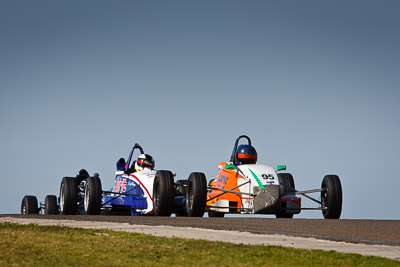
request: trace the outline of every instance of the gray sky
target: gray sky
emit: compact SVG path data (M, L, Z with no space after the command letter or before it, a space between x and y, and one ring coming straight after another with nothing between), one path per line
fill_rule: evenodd
M0 174L0 213L19 213L22 197L26 194L35 194L42 203L46 194L58 194L62 176L74 176L81 167L100 174L104 190L113 185L116 159L127 156L132 145L137 141L156 159L156 169L168 169L177 173L177 178L185 180L192 171L203 171L209 180L215 177L218 162L228 161L236 137L241 134L250 135L259 155L259 163L270 165L285 164L294 177L297 189L319 188L324 174L337 174L341 178L344 196L342 218L400 219L400 206L397 198L400 180L397 168L399 160L400 68L400 1L211 1L0 1L0 123L1 127ZM323 218L319 211L303 211L297 218ZM307 207L313 204L303 200Z

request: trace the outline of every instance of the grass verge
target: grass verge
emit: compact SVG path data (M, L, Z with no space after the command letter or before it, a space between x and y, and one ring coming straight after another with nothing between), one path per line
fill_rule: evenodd
M104 230L89 230L77 228L50 226L24 225L5 223L0 223L0 266L130 266L169 266L173 265L182 266L281 266L400 266L400 262L378 257L363 256L356 254L346 254L329 251L293 249L274 246L259 246L237 245L229 243L175 238L165 238L133 233L127 233Z

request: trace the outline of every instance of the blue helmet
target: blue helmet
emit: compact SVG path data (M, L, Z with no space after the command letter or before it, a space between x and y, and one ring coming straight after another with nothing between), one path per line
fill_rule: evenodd
M236 157L240 164L255 164L257 161L257 153L254 147L250 145L243 144L239 146L236 153Z

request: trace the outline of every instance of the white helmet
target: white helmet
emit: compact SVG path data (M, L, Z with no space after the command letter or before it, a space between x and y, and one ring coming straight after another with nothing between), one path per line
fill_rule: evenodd
M151 156L147 154L140 154L135 162L135 167L136 171L140 171L144 169L144 168L148 168L152 170L153 170L155 166L155 162L152 156Z

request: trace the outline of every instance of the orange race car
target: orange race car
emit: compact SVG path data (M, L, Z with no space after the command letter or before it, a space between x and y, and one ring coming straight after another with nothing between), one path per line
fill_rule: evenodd
M284 165L277 166L277 170L269 166L265 165L257 164L257 153L248 136L242 135L237 138L233 150L231 157L229 162L222 162L218 165L218 169L216 179L211 180L209 184L206 202L206 207L209 217L223 217L225 213L242 214L272 214L279 218L291 218L305 209L322 210L324 218L331 219L337 219L340 217L342 208L342 189L340 180L337 175L326 175L323 179L322 185L320 189L316 189L304 191L296 191L293 176L289 173L279 172L287 169ZM319 207L313 208L302 208L301 203L301 198L296 195L301 195L308 198L319 204ZM308 195L311 193L320 193L320 201ZM239 144L240 139L247 139L247 144Z

